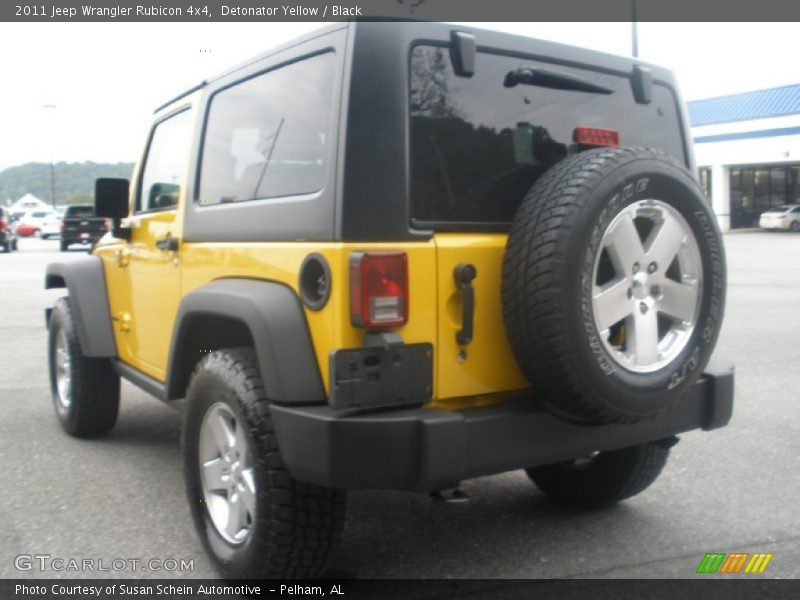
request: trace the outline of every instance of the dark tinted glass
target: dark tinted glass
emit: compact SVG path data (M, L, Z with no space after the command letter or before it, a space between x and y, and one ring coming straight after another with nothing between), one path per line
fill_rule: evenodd
M177 204L189 154L189 143L192 130L191 111L185 110L157 124L153 133L141 178L141 188L136 210L145 211L153 211L174 209Z
M427 46L413 48L410 65L411 162L413 218L418 222L509 222L528 189L550 167L574 151L573 132L578 125L619 131L622 145L658 148L685 162L674 98L665 87L653 86L653 102L645 106L635 102L628 79L580 69L479 52L473 78L459 78L454 75L447 49ZM614 91L610 95L520 85L504 87L507 74L521 67L539 67L580 78Z
M94 212L94 208L90 206L72 206L66 208L65 215L67 217L91 217L95 216Z
M279 68L221 91L213 99L210 106L203 150L199 196L200 205L208 205L311 193L321 190L324 185L330 135L334 58L333 53L326 53Z
M770 206L783 205L786 201L786 170L783 166L770 169Z

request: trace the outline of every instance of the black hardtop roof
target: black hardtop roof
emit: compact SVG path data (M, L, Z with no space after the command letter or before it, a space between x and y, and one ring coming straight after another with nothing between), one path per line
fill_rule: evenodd
M670 70L636 59L521 35L473 27L469 25L438 22L408 21L357 21L341 22L322 27L265 51L190 88L156 108L154 112L158 113L183 98L213 83L268 57L315 39L346 28L355 28L377 26L400 26L414 28L416 38L428 40L444 39L453 31L462 31L475 35L479 50L483 48L502 49L544 57L568 64L593 66L621 74L630 72L634 65L640 65L651 69L654 80L661 81L674 86L674 76Z

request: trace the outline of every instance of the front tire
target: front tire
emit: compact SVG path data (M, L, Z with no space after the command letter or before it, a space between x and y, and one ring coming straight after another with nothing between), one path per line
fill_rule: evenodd
M669 455L669 449L678 439L671 438L613 451L597 453L593 456L566 462L527 469L526 473L540 490L555 500L579 508L601 508L629 498L642 492L652 484L663 470Z
M56 301L49 322L49 370L52 396L57 417L63 429L70 435L81 437L90 437L102 435L112 429L117 419L120 396L120 381L108 359L86 357L81 350L68 299L64 297Z
M62 240L61 242L60 240L60 251L62 252L66 252L68 249L69 245L66 241Z
M250 347L215 351L201 360L190 380L183 431L184 470L192 515L203 545L224 578L312 578L322 574L338 544L344 521L345 491L305 484L294 479L283 463L255 353Z

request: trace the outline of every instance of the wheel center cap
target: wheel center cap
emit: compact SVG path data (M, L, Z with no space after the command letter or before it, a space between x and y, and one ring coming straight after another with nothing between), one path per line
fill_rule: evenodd
M640 300L649 296L648 275L645 273L641 271L633 275L632 290L635 297Z

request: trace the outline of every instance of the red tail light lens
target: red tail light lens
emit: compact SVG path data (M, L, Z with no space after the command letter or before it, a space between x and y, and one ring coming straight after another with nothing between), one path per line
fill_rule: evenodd
M110 222L108 218L105 218L104 221L104 227L105 231L109 231L110 229Z
M587 127L577 127L573 133L573 141L581 146L588 147L618 147L620 143L619 131Z
M0 218L0 231L6 231L7 229L7 224L5 219L4 218Z
M60 223L60 230L62 233L65 229L65 221L62 219Z
M406 323L408 318L408 292L407 257L405 253L397 252L385 252L365 253L357 252L350 255L350 295L351 321L354 326L368 328L381 328L398 326Z

